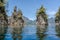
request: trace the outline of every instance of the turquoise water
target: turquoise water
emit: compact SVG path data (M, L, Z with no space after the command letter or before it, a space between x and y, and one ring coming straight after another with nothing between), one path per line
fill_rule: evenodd
M8 27L8 29L7 29L7 33L5 34L5 37L4 40L60 40L60 26L56 26L54 21L53 22L50 22L48 21L48 25L47 28L44 33L40 33L40 31L38 30L36 25L29 25L28 26L27 25L22 28L22 31L20 29L21 33L18 35L19 37L13 38L14 35L12 34L12 31L13 29L11 27ZM43 26L42 26L43 27ZM17 35L17 34L16 35ZM20 37L20 38L19 38Z
M46 32L45 32L45 34L42 34L42 36L38 37L39 35L36 34L37 33L37 27L35 25L32 25L32 26L25 26L22 31L21 36L23 37L20 40L60 40L60 37L56 36L57 33L56 33L55 26L53 24L49 24ZM13 40L12 35L10 32L8 31L9 34L8 34L5 36L5 40ZM9 29L10 30L10 29ZM42 37L43 36L43 37Z

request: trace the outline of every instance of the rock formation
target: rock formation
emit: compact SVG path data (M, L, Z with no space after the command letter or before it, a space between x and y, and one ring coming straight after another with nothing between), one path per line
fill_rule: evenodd
M60 9L59 7L58 11L55 16L56 16L55 19L56 25L59 25L60 23Z
M41 7L37 12L37 17L36 15L37 19L36 22L37 20L37 25L46 24L47 24L47 15L45 13L45 9L42 5Z
M19 26L23 26L24 22L23 17L22 19L22 14L21 10L18 10L17 12L17 7L15 5L14 10L14 11L12 15L8 20L9 20L9 24L12 26L16 27Z
M8 18L8 22L9 26L13 29L12 32L14 40L16 38L18 38L20 40L21 36L20 34L21 34L23 26L24 26L24 21L22 17L23 16L21 10L18 10L17 12L17 7L15 5L14 10L14 12L13 12L11 17Z
M7 17L5 10L5 6L3 1L5 0L0 0L0 25L7 25L8 22Z
M7 31L7 30L8 26L7 28L8 21L5 9L5 6L4 1L6 0L0 0L0 40L4 40L5 35Z
M36 23L37 25L37 34L41 37L42 36L43 37L45 32L46 32L47 27L46 23L47 25L47 15L45 13L45 9L42 5L41 7L38 11L37 14L36 18L37 17Z

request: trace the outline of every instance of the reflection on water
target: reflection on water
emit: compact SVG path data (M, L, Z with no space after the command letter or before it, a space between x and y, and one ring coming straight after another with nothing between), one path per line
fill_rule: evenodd
M47 35L42 33L40 34L36 34L38 35L38 39L40 40L44 40L44 37Z
M4 33L0 32L1 35L3 35L3 38L1 38L1 36L0 36L0 40L4 40L5 39L5 40L17 40L18 39L18 40L60 40L60 38L55 35L59 33L60 34L59 28L57 27L57 28L56 27L50 24L47 27L46 25L41 25L41 27L44 27L42 29L41 28L36 26L36 25L32 25L32 26L25 26L24 27L20 29L20 27L14 27L13 29L12 27L8 27L8 29L7 29L7 33L5 32ZM2 31L0 27L0 30ZM3 28L4 31L4 28ZM50 29L48 30L48 29ZM6 34L4 35L4 34ZM55 31L56 31L56 32ZM58 35L59 36L59 35ZM5 37L5 38L4 37ZM4 39L3 39L4 38Z
M56 30L57 34L56 34L59 38L60 36L60 25L56 25Z
M21 40L22 38L21 34L22 32L22 27L21 26L17 27L10 27L9 25L8 30L6 34L5 39L6 40Z
M4 25L0 25L0 40L4 40L6 32L7 32L7 29L8 27Z
M49 24L47 25L42 25L38 26L34 25L26 25L23 27L11 27L9 25L7 30L7 25L6 27L4 26L0 26L0 40L60 40L60 25L56 25L56 27L54 22L49 22Z
M17 40L15 39L21 40L22 36L21 37L22 28L19 27L21 26L17 27L14 27L12 33L13 36L12 36L14 40Z
M22 40L37 40L36 30L36 26L34 25L30 26L25 26L23 29L22 36Z
M44 37L47 35L45 33L47 29L47 25L39 25L41 26L37 26L37 35L39 39L40 40L44 40Z

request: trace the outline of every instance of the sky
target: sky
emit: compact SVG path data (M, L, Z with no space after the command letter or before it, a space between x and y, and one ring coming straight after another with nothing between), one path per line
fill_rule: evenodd
M24 16L30 19L31 20L35 20L36 18L36 14L37 10L41 7L42 4L46 10L46 15L47 13L48 17L54 17L55 13L57 12L60 5L60 0L8 0L8 10L9 10L7 14L10 16L11 16L14 8L14 6L18 6L16 7L21 10L23 14L23 16Z

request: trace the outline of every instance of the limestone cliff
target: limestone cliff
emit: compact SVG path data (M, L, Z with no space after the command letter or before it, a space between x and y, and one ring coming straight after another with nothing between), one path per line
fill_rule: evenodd
M35 24L39 25L43 24L47 24L47 16L45 12L45 9L42 5L41 7L37 12L37 17L36 15L37 20L36 18L37 23Z
M59 25L60 23L60 9L59 7L58 11L55 16L56 16L55 19L56 24Z
M7 30L8 26L7 28L8 21L6 13L5 8L4 0L0 0L0 40L4 40L6 32L7 32Z
M0 25L7 25L8 22L6 13L5 9L4 0L0 0Z
M10 26L18 27L19 26L23 26L24 22L23 17L22 19L22 14L21 10L18 10L18 12L16 7L15 6L14 11L10 19L9 18L9 22Z
M20 40L21 39L21 35L20 35L22 31L23 25L24 27L24 23L23 16L21 10L18 10L17 12L17 7L15 5L14 9L14 13L13 11L12 16L8 17L8 22L9 26L13 29L12 32L13 36L12 34L13 40L16 38L18 38Z

